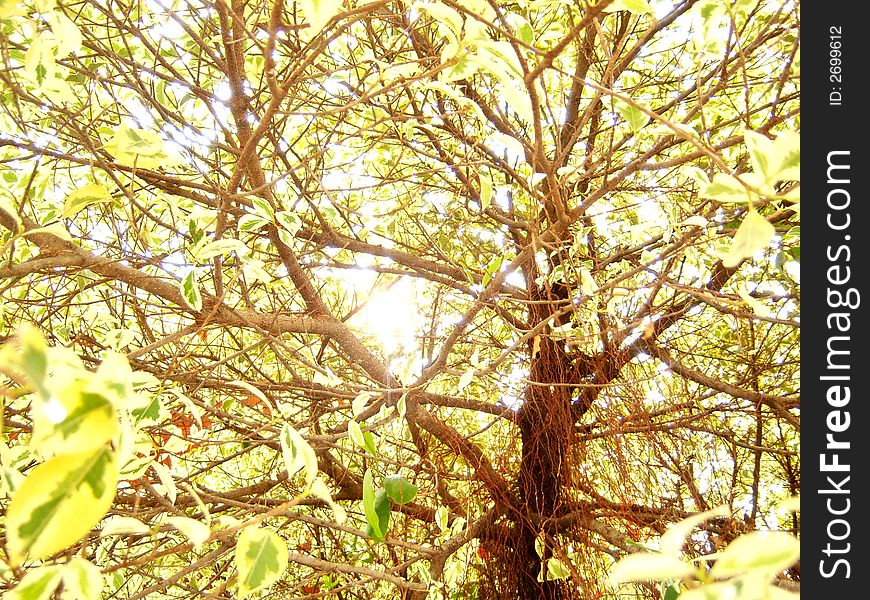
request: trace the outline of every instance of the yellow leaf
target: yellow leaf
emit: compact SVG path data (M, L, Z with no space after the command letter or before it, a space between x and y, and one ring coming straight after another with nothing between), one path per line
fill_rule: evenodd
M18 0L0 0L0 19L5 19L24 14L24 8Z
M682 578L694 575L697 570L688 564L671 555L647 553L638 553L625 556L616 563L611 571L611 580L615 582L652 580L658 581L675 578Z
M333 511L337 524L343 524L346 520L347 514L344 508L339 505L333 500L329 490L320 477L316 478L311 487L311 494L315 497L320 499L327 503Z
M88 389L84 380L78 380L70 383L45 400L35 401L32 409L33 425L33 437L30 445L45 453L82 453L98 448L113 437L118 427L115 410L106 396Z
M121 124L112 139L103 146L119 163L128 166L135 166L139 168L150 169L178 164L179 158L170 154L166 149L164 140L156 133L147 130L132 128L125 124Z
M238 570L239 596L244 597L254 592L271 586L280 576L286 568L288 563L288 549L283 539L275 533L262 528L247 528L240 534L236 548L235 559Z
M281 430L280 441L283 457L290 477L302 468L304 472L306 487L310 487L316 477L318 470L316 454L309 444L289 423L285 423Z
M6 514L6 537L11 565L19 565L26 558L36 559L46 557L66 548L78 541L105 515L115 495L118 478L117 460L107 446L85 454L60 455L34 468L12 499Z
M775 234L775 227L771 224L755 210L750 209L734 236L729 250L722 260L723 265L727 268L736 268L743 259L751 258L754 253L766 247Z
M167 519L167 523L174 527L186 536L192 543L195 549L201 547L211 535L211 530L207 525L197 520L187 517L175 516Z
M66 564L63 569L64 590L71 592L73 597L79 600L99 600L104 586L103 576L99 568L88 560L76 557Z
M7 600L46 600L51 597L60 582L62 575L62 568L58 565L45 565L29 571L28 571L19 584L6 596Z
M91 183L79 188L68 195L64 203L63 214L63 218L69 218L91 205L111 201L112 197L109 191L102 185Z
M312 36L317 34L333 17L341 12L343 0L298 0L306 19L311 25L311 32Z

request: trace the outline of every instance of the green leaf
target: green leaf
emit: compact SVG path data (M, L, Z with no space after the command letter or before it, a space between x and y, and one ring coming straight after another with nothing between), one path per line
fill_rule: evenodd
M504 254L494 257L487 266L484 274L482 278L481 283L484 287L489 283L494 275L499 272L504 259Z
M255 592L269 587L278 579L287 567L289 556L287 546L283 539L277 534L264 528L250 527L241 532L238 540L235 553L235 561L238 572L239 592L240 597L245 597Z
M363 484L363 495L362 499L365 518L370 527L375 528L375 533L372 537L383 537L379 529L379 521L374 508L374 496L373 477L371 471L367 469L364 475Z
M615 582L642 581L650 580L657 581L675 578L679 579L691 576L696 573L696 569L691 565L678 559L674 556L663 554L642 552L628 555L618 561L613 567L610 574L611 579Z
M377 527L373 526L370 522L366 532L369 536L381 541L386 537L386 533L388 529L390 516L390 501L384 489L382 488L375 493L374 500L374 508L378 523Z
M386 490L380 489L376 492L374 491L373 478L371 471L367 469L363 481L363 503L364 513L368 526L366 534L379 541L384 539L389 521L390 503L385 491Z
M147 424L155 424L160 420L161 412L161 405L160 398L157 394L149 396L147 402L131 411L131 415L133 418L134 424L137 428Z
M42 566L27 572L18 585L6 596L7 600L48 600L60 582L62 577L62 568L58 565L51 565L49 566Z
M303 469L306 487L310 487L316 476L318 471L316 454L310 444L288 423L284 423L280 435L280 441L284 462L290 476Z
M104 578L99 568L91 562L82 558L74 557L63 568L63 575L64 591L70 593L76 600L99 600L104 586Z
M191 269L184 277L179 285L182 296L189 307L196 311L202 310L202 299L197 282L196 271Z
M297 0L307 21L311 24L311 30L312 36L318 33L333 17L341 12L343 0Z
M377 456L377 451L373 435L370 431L363 432L364 443L365 442L364 448L368 452L373 456Z
M629 125L633 132L637 132L647 125L649 118L637 105L616 99L613 103L616 109Z
M522 16L516 13L510 13L506 15L508 23L513 27L515 36L525 44L532 45L534 41L534 32L528 21Z
M211 535L211 530L207 525L195 519L179 516L168 517L166 522L184 534L191 542L195 548L201 547Z
M676 600L679 598L680 594L679 588L673 584L671 584L666 589L663 596L663 600Z
M775 235L775 227L755 210L751 209L744 218L733 238L729 251L722 259L722 264L727 268L736 268L743 259L751 258L758 251L764 249Z
M42 558L64 549L81 539L105 515L115 495L118 473L115 456L106 446L86 454L60 455L34 468L14 495L8 509L6 522L7 544L11 564L17 565L27 558Z
M793 565L797 560L800 554L800 543L795 537L784 532L776 531L754 531L740 536L730 543L720 554L718 559L711 569L710 576L714 578L725 577L739 574L749 571L764 571L772 576L777 573Z
M70 218L87 207L99 203L110 202L112 199L111 193L102 185L92 183L81 187L70 193L67 197L65 201L62 214L64 218Z
M105 395L91 391L83 380L70 382L46 400L35 401L32 407L33 427L33 436L31 444L46 454L65 453L84 453L98 448L114 436L118 427L116 412L112 404Z
M385 477L383 485L388 497L398 504L402 505L412 501L416 495L419 488L415 485L411 483L403 476L398 474Z

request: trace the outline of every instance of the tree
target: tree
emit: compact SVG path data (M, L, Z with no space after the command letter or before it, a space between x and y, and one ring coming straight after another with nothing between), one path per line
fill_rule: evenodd
M709 553L750 532L774 528L798 535L798 518L772 512L774 505L800 491L798 361L799 281L798 6L777 0L591 1L90 0L2 2L0 237L5 374L2 460L3 588L46 598L58 587L90 598L230 597L549 598L661 597L657 584L615 585L606 576L614 560L663 535L668 525L719 505L725 511L702 524L681 549L687 558ZM796 565L778 576L785 587L800 579Z

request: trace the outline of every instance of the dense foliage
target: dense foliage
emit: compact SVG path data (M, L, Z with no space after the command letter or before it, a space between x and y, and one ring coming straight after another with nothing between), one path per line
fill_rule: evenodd
M801 579L792 543L799 532L798 515L776 508L799 491L799 9L794 0L27 0L0 0L0 280L3 414L0 449L0 593L21 598L228 598L675 598L730 587L787 595ZM735 549L709 572L686 564L733 544Z

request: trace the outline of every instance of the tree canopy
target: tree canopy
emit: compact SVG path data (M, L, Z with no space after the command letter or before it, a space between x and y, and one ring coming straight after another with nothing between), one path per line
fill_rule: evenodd
M799 11L795 0L0 0L0 299L3 412L0 449L0 593L19 598L469 598L552 599L709 598L729 587L787 597L801 579L793 549L800 519L780 504L800 493L799 430ZM692 559L733 547L709 572Z

